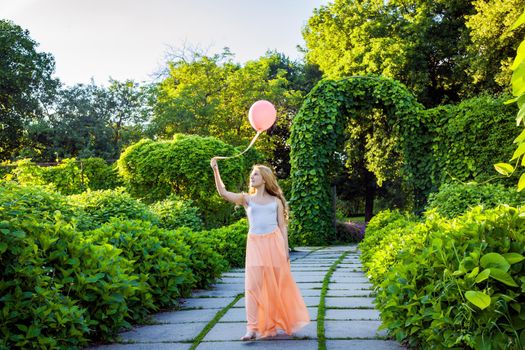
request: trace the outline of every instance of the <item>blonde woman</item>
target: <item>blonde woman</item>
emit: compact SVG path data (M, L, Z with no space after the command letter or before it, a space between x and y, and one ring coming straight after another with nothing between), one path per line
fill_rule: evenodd
M245 281L245 298L247 325L247 333L240 339L244 341L259 338L275 336L279 328L290 335L310 322L309 315L303 299L291 273L289 255L287 231L288 206L283 194L271 169L263 165L255 165L251 172L249 182L249 193L235 193L227 191L221 179L216 158L212 158L210 164L213 169L217 191L227 201L243 206L246 210L249 224L246 252Z

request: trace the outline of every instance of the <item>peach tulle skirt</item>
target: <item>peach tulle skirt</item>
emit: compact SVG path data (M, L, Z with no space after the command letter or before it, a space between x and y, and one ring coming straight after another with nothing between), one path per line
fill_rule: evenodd
M284 246L284 239L279 227L267 234L248 234L246 256L245 283L245 290L247 329L258 333L259 337L275 336L278 328L290 335L310 322L310 318L303 299L291 273L290 266Z

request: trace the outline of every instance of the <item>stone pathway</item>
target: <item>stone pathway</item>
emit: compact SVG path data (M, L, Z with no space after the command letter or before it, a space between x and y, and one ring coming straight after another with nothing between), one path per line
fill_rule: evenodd
M356 245L321 248L299 248L291 254L293 275L301 291L309 311L312 322L292 337L283 334L269 340L242 342L238 339L245 333L244 292L244 269L234 269L223 275L221 281L211 290L204 290L193 293L192 297L184 301L181 310L156 314L153 318L156 324L139 326L132 330L120 334L121 343L88 348L92 350L187 350L191 348L194 340L218 314L224 313L204 337L196 349L201 350L272 349L303 350L318 349L319 343L318 339L317 316L323 281L332 264L344 253L349 253L337 266L331 277L325 299L326 310L324 324L327 349L356 349L385 350L404 349L398 343L384 339L386 331L376 331L380 324L378 311L374 309L369 282L362 272Z

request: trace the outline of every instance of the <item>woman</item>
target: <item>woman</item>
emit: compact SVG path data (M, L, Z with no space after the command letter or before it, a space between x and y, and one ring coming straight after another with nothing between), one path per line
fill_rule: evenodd
M279 328L290 335L311 321L303 299L291 273L290 267L287 230L288 207L282 192L271 169L262 165L255 165L250 175L250 189L248 194L242 193L235 193L227 191L221 179L216 158L212 158L210 164L214 171L216 187L221 197L231 202L242 206L246 209L249 225L246 252L245 285L245 297L247 324L247 332L240 340L248 340L276 335Z

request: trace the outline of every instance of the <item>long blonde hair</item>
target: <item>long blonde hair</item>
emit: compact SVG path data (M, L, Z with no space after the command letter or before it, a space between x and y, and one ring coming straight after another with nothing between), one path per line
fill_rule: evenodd
M253 166L252 171L258 170L262 177L265 182L265 188L268 193L273 196L277 197L282 202L284 210L284 215L286 222L288 222L289 216L289 209L288 204L284 196L283 192L278 183L275 175L271 168L261 164L257 164ZM249 190L249 194L256 194L256 189L250 186Z

